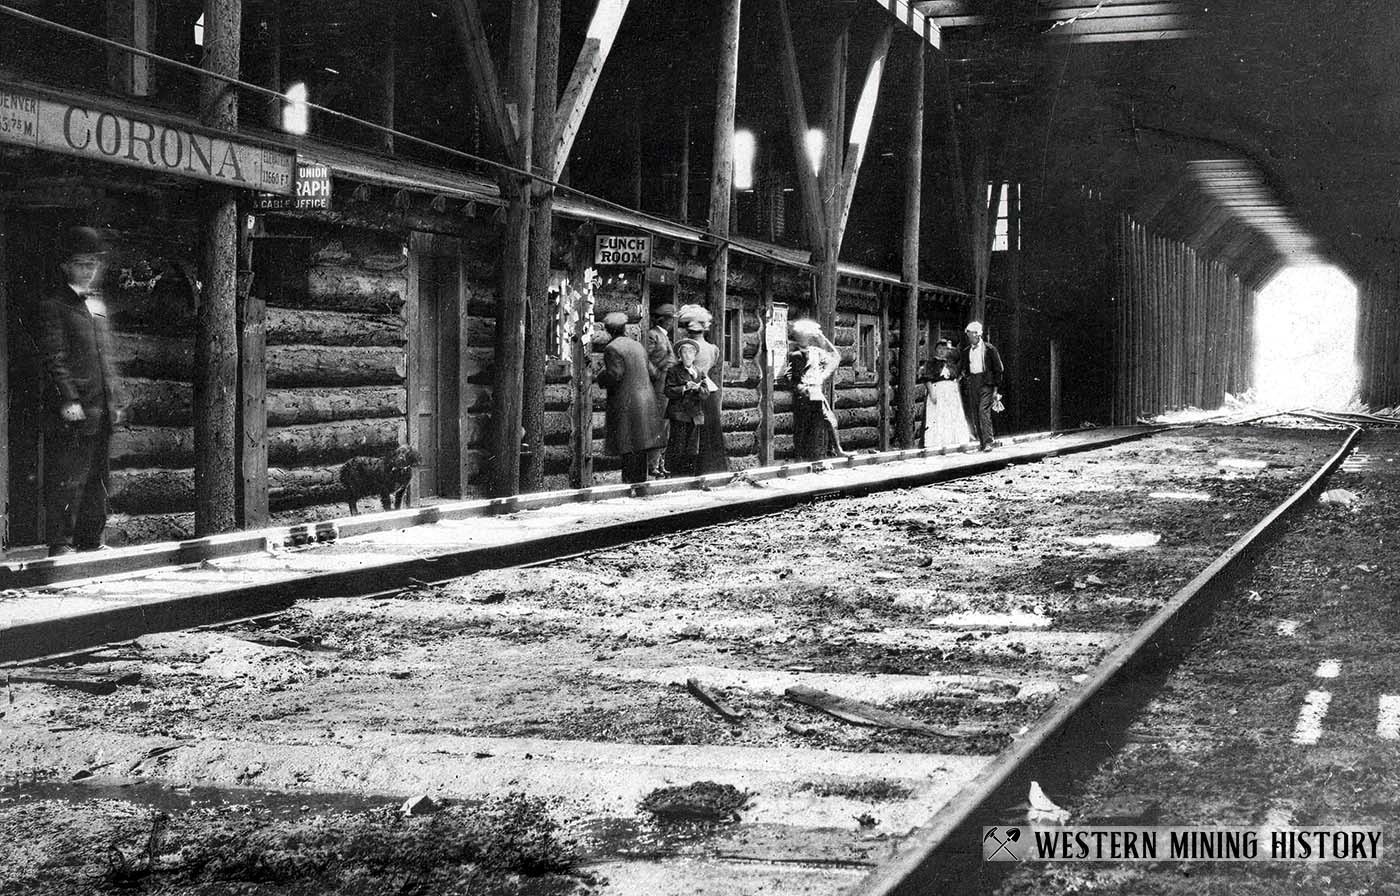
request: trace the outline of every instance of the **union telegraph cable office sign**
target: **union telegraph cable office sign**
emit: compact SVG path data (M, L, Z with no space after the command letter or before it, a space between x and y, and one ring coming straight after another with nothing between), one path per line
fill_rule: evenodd
M169 174L216 182L229 186L287 195L294 191L295 154L284 150L253 145L159 121L35 95L0 86L0 141Z

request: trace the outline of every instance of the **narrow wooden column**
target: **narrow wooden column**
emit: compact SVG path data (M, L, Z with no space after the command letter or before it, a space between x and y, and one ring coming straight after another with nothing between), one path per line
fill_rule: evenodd
M833 341L839 279L839 256L842 239L838 226L843 213L840 205L842 196L841 179L844 158L846 89L849 31L844 29L833 43L831 59L829 65L825 123L826 143L819 180L824 228L820 262L817 266L816 316L822 331ZM834 377L827 382L828 398L834 388Z
M235 438L238 404L237 261L237 210L234 192L214 187L208 192L203 221L200 273L203 286L197 312L195 354L193 420L195 455L195 533L203 535L232 530L235 526ZM236 78L239 73L242 0L205 0L205 69ZM201 85L201 116L205 124L225 131L237 128L237 93L227 82L207 77Z
M390 129L395 128L396 78L396 17L391 14L380 18L376 26L383 29L384 45L384 54L380 63L382 72L380 106L381 124ZM393 134L381 131L381 147L391 155L395 150L395 143Z
M759 313L760 325L757 357L760 373L760 385L758 397L759 423L757 433L758 462L760 466L768 466L774 463L774 396L777 359L773 358L768 351L768 345L773 336L769 331L773 325L774 293L772 282L772 264L764 263L760 278L760 300Z
M491 434L493 474L489 490L494 497L519 493L522 402L525 354L525 323L528 304L527 286L531 229L532 181L521 175L506 174L501 177L501 196L507 201L501 258L501 290L497 305L493 392L494 419ZM506 115L514 134L507 134L508 156L515 167L529 171L533 165L532 150L539 0L517 0L512 7L509 67L504 108L514 107L515 116Z
M892 413L892 392L890 356L891 352L890 331L891 320L890 306L895 294L893 290L882 287L879 292L879 329L876 347L878 354L877 366L879 426L879 450L887 451L891 448Z
M542 183L536 185L536 199L531 229L528 285L530 317L524 363L522 416L526 442L531 450L522 460L521 487L526 492L543 490L544 484L544 402L546 387L546 343L552 310L548 292L552 254L554 189ZM557 106L561 8L562 0L540 0L535 90L536 113L534 123L533 146L537 168L543 172L553 172L555 163L554 118L552 111Z
M574 341L571 350L573 383L575 388L573 412L571 416L571 487L585 488L593 486L593 458L592 454L593 412L592 358L593 304L581 289L577 302L577 328L566 336ZM576 233L571 277L575 283L581 282L585 272L592 264L596 227L590 222L580 226Z
M1006 183L1008 215L1008 238L1005 298L1011 309L1010 331L1010 356L1004 360L1009 368L1009 388L1004 388L1006 408L1014 429L1019 430L1026 426L1024 414L1027 408L1039 403L1039 399L1025 395L1028 382L1024 330L1024 310L1020 295L1021 237L1021 193L1019 182L1013 179Z
M912 89L909 111L909 134L906 157L904 223L901 276L905 284L901 329L897 422L899 446L903 448L915 447L915 398L918 362L918 331L919 270L925 87L925 40L915 40L913 65L914 69L910 82Z
M238 280L239 386L240 403L238 449L239 485L237 490L238 524L245 528L263 527L269 522L266 347L266 301L253 291L253 248L250 217L244 206L238 213Z
M691 122L690 106L685 106L683 119L682 138L678 177L679 200L678 205L678 219L682 222L687 222L689 218L690 166Z
M267 64L267 87L280 94L285 90L282 81L282 16L280 3L271 3L266 6L266 16L268 39L266 50ZM280 130L282 123L282 115L283 101L277 97L267 97L266 102L266 124L275 130Z
M722 349L724 339L729 253L727 241L730 233L733 175L733 146L740 34L741 0L723 0L714 129L709 231L719 240L708 268L708 294L715 327L711 332ZM723 390L723 358L715 383Z

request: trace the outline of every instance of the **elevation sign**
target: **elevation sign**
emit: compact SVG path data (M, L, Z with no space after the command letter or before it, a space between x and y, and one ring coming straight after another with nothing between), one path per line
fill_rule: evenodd
M292 194L296 154L284 150L251 145L170 124L65 101L58 101L0 87L0 142L15 143L77 156L272 193Z

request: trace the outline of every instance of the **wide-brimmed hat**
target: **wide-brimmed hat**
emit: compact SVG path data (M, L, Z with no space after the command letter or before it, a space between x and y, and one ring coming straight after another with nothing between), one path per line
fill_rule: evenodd
M983 334L983 324L977 321L972 321L966 325L965 332L970 333Z
M704 330L708 328L713 321L713 317L710 311L704 307L696 304L688 304L681 307L676 316L679 323L683 328Z
M694 349L698 353L700 349L700 344L694 340L690 339L682 339L673 344L673 350L679 357L679 351L682 346L688 346Z
M651 309L651 317L675 317L675 308L673 304L665 303Z
M605 328L620 328L624 327L630 322L627 314L623 312L611 312L604 317L603 322Z

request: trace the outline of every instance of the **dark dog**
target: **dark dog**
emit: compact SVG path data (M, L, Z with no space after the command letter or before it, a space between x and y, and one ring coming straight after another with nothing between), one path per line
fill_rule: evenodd
M397 509L402 507L414 469L422 463L422 456L412 448L401 446L393 449L380 458L359 456L346 461L340 469L340 479L345 489L351 515L358 513L358 501L363 497L379 495L384 510Z

